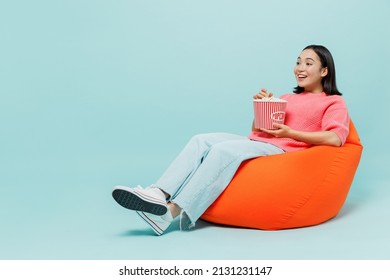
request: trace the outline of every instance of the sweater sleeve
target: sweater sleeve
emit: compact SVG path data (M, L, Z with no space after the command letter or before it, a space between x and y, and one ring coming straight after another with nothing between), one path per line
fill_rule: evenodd
M322 129L326 131L331 131L337 134L341 141L343 146L349 133L349 125L350 119L347 108L345 102L342 97L338 96L334 96L334 98L330 104L325 111L322 120Z

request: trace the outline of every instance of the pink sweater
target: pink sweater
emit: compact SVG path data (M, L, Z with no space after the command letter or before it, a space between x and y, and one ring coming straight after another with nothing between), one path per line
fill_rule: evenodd
M286 111L285 124L295 130L308 132L323 131L333 131L338 135L343 145L349 133L349 123L350 119L348 113L346 105L343 98L337 95L330 95L328 96L324 93L315 94L311 93L303 93L299 94L284 94L280 98L288 101ZM309 148L312 145L288 138L277 138L269 134L262 132L253 132L248 136L252 140L266 142L277 146L288 152Z

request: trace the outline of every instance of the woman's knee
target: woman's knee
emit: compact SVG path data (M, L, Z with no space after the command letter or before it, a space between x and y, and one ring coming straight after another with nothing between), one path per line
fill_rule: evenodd
M239 151L232 141L225 141L227 142L222 142L214 144L210 149L209 155L219 157L229 156L230 158L231 156L235 157L239 156L240 152Z
M218 133L199 133L201 134L197 134L191 137L190 142L206 142L204 141L210 142L211 139L215 139L218 135Z

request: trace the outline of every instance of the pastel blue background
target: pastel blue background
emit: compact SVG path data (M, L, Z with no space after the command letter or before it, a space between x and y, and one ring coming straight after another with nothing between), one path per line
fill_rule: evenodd
M26 1L0 1L0 16L0 259L390 259L388 138L390 41L389 26L390 2L385 0L357 1L280 1L146 1L48 0ZM111 197L112 185L147 185L155 181L192 135L197 133L221 131L247 135L251 126L252 116L251 97L263 86L279 95L291 91L295 84L293 69L296 59L303 47L312 43L323 44L331 50L336 63L338 82L365 148L361 162L346 203L337 218L316 227L281 231L265 231L224 227L200 221L197 228L189 233L172 230L157 238L138 217L117 205Z

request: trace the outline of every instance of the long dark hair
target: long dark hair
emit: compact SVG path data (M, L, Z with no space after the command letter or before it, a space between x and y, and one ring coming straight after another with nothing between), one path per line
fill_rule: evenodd
M319 45L309 45L302 50L311 49L319 56L322 67L327 67L328 72L326 76L322 78L321 82L323 87L323 91L328 95L342 95L342 93L338 91L336 84L336 74L334 61L332 56L330 52L326 47ZM305 91L303 87L298 86L294 88L294 93L301 93Z

